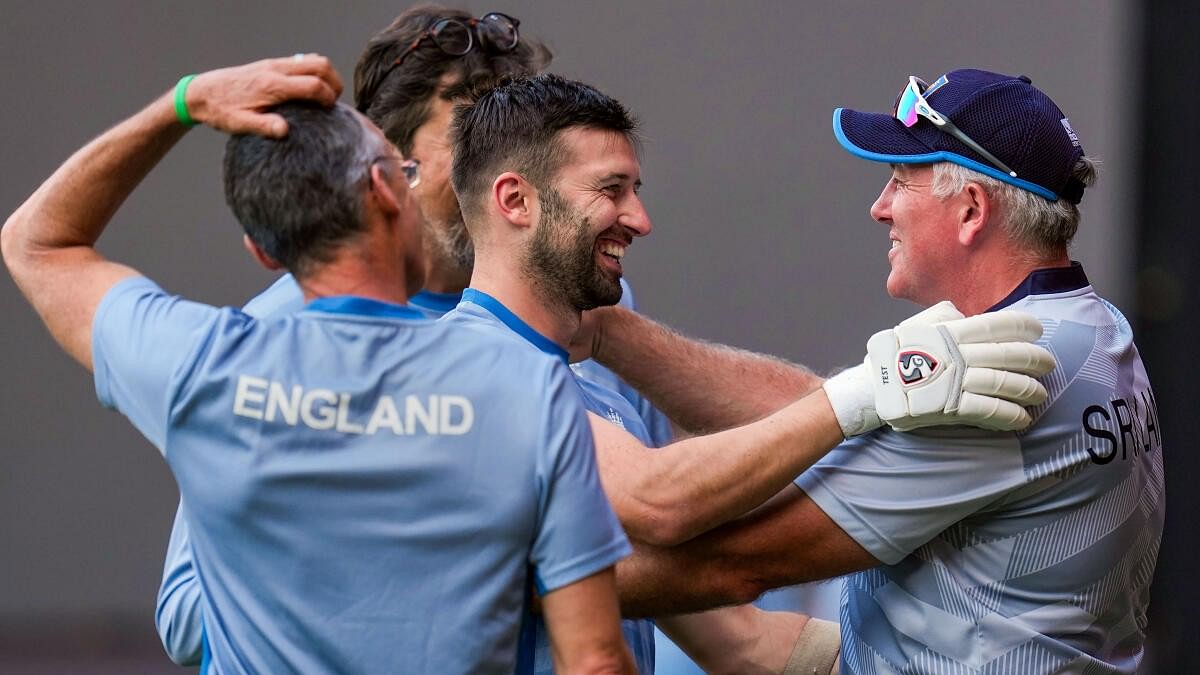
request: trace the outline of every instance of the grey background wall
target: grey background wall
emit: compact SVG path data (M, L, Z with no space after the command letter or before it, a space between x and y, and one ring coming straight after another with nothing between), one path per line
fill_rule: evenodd
M556 53L553 70L591 82L630 105L645 125L644 193L656 230L631 248L625 267L645 311L692 334L789 357L823 371L858 359L867 335L915 309L885 296L887 233L866 214L888 170L850 157L832 139L830 117L835 105L885 111L909 73L931 78L961 64L1029 75L1066 110L1088 153L1104 160L1103 179L1083 203L1084 219L1075 252L1100 290L1123 307L1134 301L1131 216L1138 131L1130 122L1137 93L1138 11L1120 1L906 2L641 2L569 3L527 0L469 1L468 8L502 10L520 18L523 33L544 39ZM20 649L21 637L58 626L119 626L105 638L149 634L162 557L177 496L172 478L156 452L121 417L98 407L89 376L57 351L6 275L0 275L0 636L0 650ZM348 81L363 42L399 12L405 3L286 1L171 3L128 0L87 3L6 1L0 13L0 212L10 213L69 153L173 84L181 74L299 50L330 55ZM101 244L104 251L180 293L216 304L241 304L271 281L240 250L238 228L224 206L218 171L223 138L204 128L192 132L125 206Z

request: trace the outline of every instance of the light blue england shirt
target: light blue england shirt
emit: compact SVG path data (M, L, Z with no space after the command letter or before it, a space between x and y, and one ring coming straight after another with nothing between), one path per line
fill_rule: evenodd
M1125 317L1093 291L1077 263L1071 267L1037 270L994 309L1009 308L1037 315L1045 330L1039 343L1052 352L1059 366L1041 380L1049 392L1048 402L1033 410L1035 423L1023 433L1000 433L952 426L906 433L883 430L845 442L795 481L848 535L885 564L847 577L841 610L842 672L869 675L889 673L1019 674L1080 673L1136 673L1143 655L1150 585L1157 557L1165 510L1162 445L1154 394Z
M202 662L204 650L203 607L200 588L196 581L190 548L185 505L181 499L173 524L165 557L162 581L157 593L155 616L156 626L166 652L173 661L182 665L196 665ZM301 289L291 274L285 274L243 307L245 314L262 319L276 318L300 312L306 305ZM408 307L431 319L439 318L458 304L461 294L434 293L422 290L409 299Z
M200 589L195 580L184 504L181 500L173 525L164 564L164 571L156 602L156 625L166 652L177 664L193 664L201 662L204 648L203 611ZM669 420L635 390L609 370L592 360L570 365L584 396L585 407L627 430L648 446L659 447L670 442L672 433ZM305 304L299 286L290 274L286 274L245 305L243 311L252 316L266 318L285 316L302 310ZM653 622L649 620L626 620L621 625L641 673L647 675L654 670ZM431 318L440 318L459 304L462 293L435 293L423 290L409 299L408 306ZM544 626L535 618L526 637L537 644L537 654L532 664L523 664L527 671L543 675L553 672ZM623 278L621 306L636 310L633 292ZM536 336L552 347L548 353L558 357L557 348L544 337ZM520 334L520 330L505 326L509 330Z
M609 567L631 550L599 485L592 442L577 386L565 365L510 336L427 320L411 308L357 298L323 298L294 315L260 322L235 309L218 309L169 295L140 276L118 283L99 304L93 328L95 379L99 401L122 412L163 453L184 498L195 575L204 598L205 673L377 673L384 672L511 673L515 667L518 630L532 586L552 591Z
M561 347L526 323L495 298L476 289L468 288L463 293L461 302L455 310L443 317L443 321L519 336L534 348L566 364L569 354ZM582 377L576 371L576 381L582 395L585 408L607 421L624 429L648 447L652 445L649 432L641 418L630 402L619 392ZM540 615L530 615L528 625L522 630L522 643L533 645L531 662L519 661L517 672L521 674L552 675L554 670L550 641L545 624ZM622 631L641 675L653 675L655 662L654 623L649 619L624 619L622 623Z

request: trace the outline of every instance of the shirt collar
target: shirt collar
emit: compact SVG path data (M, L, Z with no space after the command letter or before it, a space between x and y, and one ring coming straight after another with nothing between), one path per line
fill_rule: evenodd
M537 331L521 319L498 300L486 293L472 288L466 288L462 294L462 301L476 304L489 312L510 329L528 341L540 350L546 353L561 359L564 363L568 363L568 352L556 343Z
M409 304L420 307L443 314L448 312L454 308L460 301L462 297L462 293L438 293L425 290L421 290L416 294L409 298Z
M372 299L354 296L329 296L315 299L306 305L307 310L333 314L370 316L409 319L425 319L426 317L420 312L404 305L385 302Z
M1052 294L1073 291L1086 287L1090 284L1080 262L1072 261L1070 266L1037 269L1033 271L1010 293L1003 299L986 311L995 311L1005 308L1030 295Z

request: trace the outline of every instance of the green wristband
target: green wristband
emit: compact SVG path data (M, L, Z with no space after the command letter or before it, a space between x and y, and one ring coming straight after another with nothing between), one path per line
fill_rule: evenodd
M175 111L178 119L182 125L188 128L194 127L197 123L190 115L187 108L186 99L186 92L190 82L197 76L194 74L183 76L178 82L174 91L174 97Z

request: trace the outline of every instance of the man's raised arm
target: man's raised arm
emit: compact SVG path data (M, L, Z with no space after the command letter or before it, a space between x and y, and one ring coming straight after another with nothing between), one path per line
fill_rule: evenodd
M12 276L59 344L87 369L92 369L91 330L96 309L106 292L123 279L138 274L133 268L106 260L93 246L121 204L187 131L182 116L229 133L256 133L273 137L286 136L286 122L277 115L264 112L270 106L290 99L312 99L332 106L343 86L326 58L315 55L298 55L203 73L167 93L77 151L10 216L0 233L0 250Z
M661 410L681 429L692 434L710 433L759 420L820 387L823 379L804 367L776 357L687 337L634 311L619 307L608 307L586 312L581 331L571 349L573 358L593 358L615 372Z
M1047 393L1034 378L1052 370L1054 359L1044 348L1030 343L1041 336L1041 324L1029 314L998 312L964 319L949 303L941 303L870 339L866 363L828 380L815 392L756 422L715 434L690 438L658 449L648 449L629 434L596 416L591 416L600 473L609 498L630 537L659 547L679 544L743 514L767 501L845 438L873 430L885 422L898 429L955 424L1014 431L1026 427L1032 419L1022 406L1041 404ZM923 354L935 367L919 379L901 378L897 371L905 354Z

